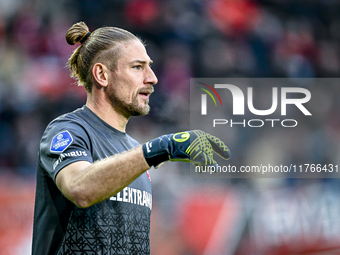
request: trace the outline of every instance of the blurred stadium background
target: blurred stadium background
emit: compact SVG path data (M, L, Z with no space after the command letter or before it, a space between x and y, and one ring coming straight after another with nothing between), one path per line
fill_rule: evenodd
M152 111L148 117L132 119L128 127L128 132L142 143L161 134L189 129L189 78L197 77L338 77L340 73L340 2L335 0L106 0L0 0L0 253L5 255L30 254L35 182L35 168L37 151L40 138L45 127L54 117L84 105L86 96L83 88L78 88L70 78L66 63L74 47L67 45L64 34L72 24L84 20L92 30L104 25L122 27L139 35L146 41L149 54L154 61L153 68L160 81L151 100ZM154 193L151 238L151 254L176 255L225 254L229 255L314 254L340 254L340 216L339 179L218 179L196 180L179 164L165 164L161 169L151 171ZM321 101L324 116L328 116L327 124L314 126L305 141L319 142L336 158L340 153L340 132L339 103L327 104L329 93ZM246 139L242 139L244 134L235 134L232 144L237 144L239 152L249 152L248 146L254 146L255 133L248 133ZM318 153L296 151L297 156L307 161L319 160ZM264 140L267 150L275 153L269 140ZM275 136L277 145L287 138ZM295 136L304 135L302 129Z

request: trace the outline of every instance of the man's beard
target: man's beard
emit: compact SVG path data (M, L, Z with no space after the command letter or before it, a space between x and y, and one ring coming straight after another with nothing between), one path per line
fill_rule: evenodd
M122 112L126 117L135 116L143 116L148 114L150 110L150 107L147 102L143 105L139 104L138 99L138 95L133 99L132 103L127 103L116 96L115 90L111 90L109 94L110 99L112 104L114 108Z

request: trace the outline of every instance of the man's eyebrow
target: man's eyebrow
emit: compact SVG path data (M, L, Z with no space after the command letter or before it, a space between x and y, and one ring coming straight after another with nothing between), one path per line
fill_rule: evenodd
M139 59L131 61L131 63L137 63L135 62L142 64L149 64L147 63L152 64L153 62L150 58L150 61L149 62L144 60L137 60Z

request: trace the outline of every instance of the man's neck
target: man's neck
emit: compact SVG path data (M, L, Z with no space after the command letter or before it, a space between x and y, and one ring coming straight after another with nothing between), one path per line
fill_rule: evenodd
M91 110L100 118L108 124L118 130L122 132L125 132L127 123L128 123L129 118L126 117L115 110L112 105L107 103L108 102L97 100L95 101L88 97L87 99L86 106Z

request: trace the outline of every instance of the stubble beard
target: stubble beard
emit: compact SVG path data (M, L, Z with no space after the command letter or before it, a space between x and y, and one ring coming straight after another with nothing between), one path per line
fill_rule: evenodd
M138 95L136 95L133 99L132 103L128 103L122 100L118 97L116 95L115 91L111 90L109 94L110 99L112 104L114 108L123 113L126 117L135 116L144 116L148 114L150 110L150 106L148 105L148 101L143 105L139 104L138 99Z

